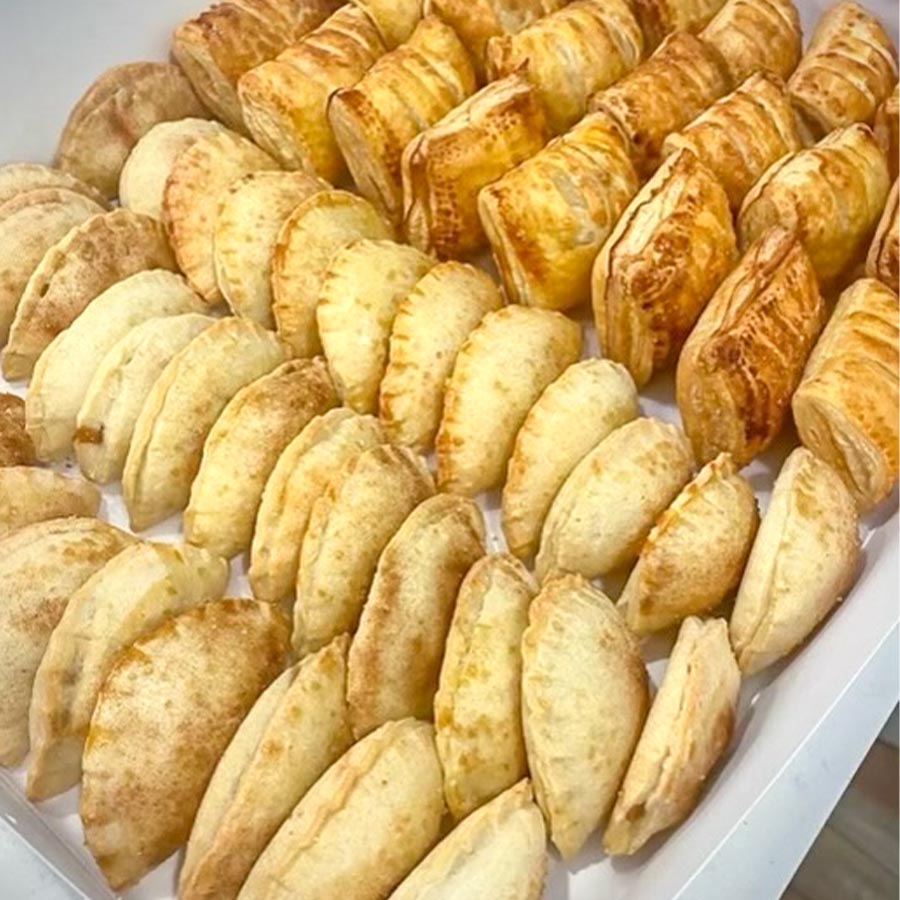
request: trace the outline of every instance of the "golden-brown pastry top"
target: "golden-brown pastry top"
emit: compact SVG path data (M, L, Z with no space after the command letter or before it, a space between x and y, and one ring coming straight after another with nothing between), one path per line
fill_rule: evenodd
M676 31L697 32L710 21L723 5L724 0L632 0L632 6L642 29L649 49L654 49L663 41L666 36Z
M7 393L0 393L0 467L17 466L30 466L35 464L36 460L34 445L25 428L25 403L20 397Z
M896 293L900 287L900 223L898 223L898 181L895 180L867 256L866 267L866 274L880 280Z
M887 158L892 179L896 180L898 176L898 164L900 164L900 140L898 140L898 131L900 131L900 85L896 85L892 93L882 102L876 112L873 129L876 137Z

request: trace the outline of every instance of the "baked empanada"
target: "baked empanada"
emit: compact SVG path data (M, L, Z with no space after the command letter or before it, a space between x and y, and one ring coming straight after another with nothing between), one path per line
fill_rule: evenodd
M256 517L266 483L281 453L314 417L336 405L337 397L323 360L290 360L242 388L229 401L212 427L204 444L201 462L191 488L190 499L182 517L185 540L228 559L249 547Z
M722 618L705 621L691 617L682 624L665 671L663 680L649 713L604 834L604 849L611 855L634 854L655 834L680 822L687 817L696 804L706 779L730 741L735 719L741 676L729 643L727 623Z
M672 364L706 303L737 259L737 247L728 198L721 184L692 151L683 148L668 158L629 204L600 251L592 270L592 304L598 339L603 355L626 366L639 388L645 385L654 373Z
M204 329L170 360L148 394L135 425L122 476L122 490L132 529L139 531L159 522L188 505L191 485L200 465L203 446L209 432L228 402L240 389L278 366L284 359L283 347L272 333L247 320L226 318Z
M682 350L676 373L676 397L683 424L699 462L705 463L722 452L729 452L740 469L767 447L782 429L793 392L800 380L806 360L827 316L810 259L795 233L773 227L751 246L711 299Z
M549 137L543 106L537 91L520 72L483 88L409 143L402 155L403 207L404 230L410 243L443 259L469 256L482 248L486 238L478 219L477 198L479 190L539 151Z
M565 859L571 859L610 812L646 716L649 703L648 680L637 642L608 598L579 575L565 575L548 580L531 604L528 625L522 640L522 706L525 743L536 799L548 822L551 840Z
M433 728L426 723L408 719L386 724L349 749L309 790L260 856L240 892L238 900L313 900L326 897L377 900L385 898L439 839L444 808L441 786L441 771L434 745Z
M590 296L590 269L598 252L628 202L640 187L631 159L631 143L613 117L599 111L588 116L566 134L552 141L547 147L480 191L477 210L510 301L552 309L576 307Z
M521 639L528 622L528 607L536 591L531 575L517 559L503 553L484 556L472 566L460 587L447 640L434 707L437 747L444 775L444 793L449 810L456 820L460 820L526 775L527 769L521 723Z
M382 551L411 511L434 492L433 483L424 460L405 448L381 445L363 451L350 459L332 479L313 505L301 546L294 610L293 646L300 657L315 650L343 632L355 632Z
M882 103L876 112L874 122L874 133L888 161L888 165L892 180L898 180L898 165L900 165L900 155L898 135L900 128L900 84L894 90Z
M25 406L23 398L7 393L0 393L0 467L17 466L33 466L36 461L35 449L25 427Z
M843 479L861 511L865 512L886 497L896 484L900 465L898 457L898 297L892 290L874 279L861 279L845 290L811 355L802 379L792 399L793 415L802 443L832 466Z
M900 287L900 273L900 235L898 219L898 184L896 180L893 185L867 256L866 265L866 274L881 281L896 293Z
M70 477L54 471L30 466L0 466L0 536L26 525L66 516L96 516L100 505L100 493L94 486L77 477Z
M858 517L853 498L835 469L802 446L789 455L776 480L768 509L764 515L741 582L730 623L731 643L742 672L749 677L784 656L804 641L847 591L855 578L860 554Z
M35 190L49 188L65 189L81 194L102 207L107 208L107 201L103 194L93 186L67 172L37 163L11 163L0 166L0 206L18 195Z
M511 552L522 560L531 556L537 549L544 520L559 489L580 460L613 430L639 415L638 397L633 380L624 367L612 361L593 358L572 365L545 389L528 413L516 437L503 488L501 510L503 532Z
M80 778L85 739L100 689L120 652L173 616L223 595L229 575L227 562L194 547L140 542L123 550L85 581L69 598L36 672L29 714L30 751L26 792L30 800L42 800L74 787Z
M204 791L219 758L259 694L283 668L288 642L287 624L275 607L246 600L215 600L170 619L122 653L102 685L85 746L80 810L86 844L114 891L133 883L179 848L187 839Z
M0 576L5 598L0 606L0 686L4 699L0 711L0 766L15 766L21 762L29 748L28 715L34 677L51 635L71 595L96 571L132 542L131 536L95 519L69 517L23 526L14 533L0 537Z
M471 496L502 484L518 432L529 410L547 386L579 357L581 340L580 327L560 313L519 306L510 306L487 314L459 350L452 373L447 382L442 419L436 439L437 481L442 490Z

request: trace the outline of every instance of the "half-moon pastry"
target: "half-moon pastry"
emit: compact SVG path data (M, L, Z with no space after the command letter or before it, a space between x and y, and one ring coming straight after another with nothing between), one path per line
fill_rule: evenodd
M898 140L898 130L900 130L900 84L894 90L881 104L875 114L874 131L876 137L886 156L892 179L897 180L900 161L900 140Z
M101 497L96 487L80 478L68 476L52 470L26 465L0 467L0 537L26 525L61 517L74 516L95 516L99 509Z
M32 162L27 163L11 163L0 166L0 206L20 194L40 189L53 188L68 190L83 195L103 208L107 208L107 200L98 189L67 172L44 165Z
M867 256L866 265L866 274L881 281L897 293L900 280L900 233L898 233L898 180L893 185Z
M36 461L35 449L25 427L25 404L22 398L9 393L0 393L0 467L19 466L33 466Z
M648 50L656 49L666 37L674 32L697 32L717 13L725 0L633 0L632 5L646 41Z

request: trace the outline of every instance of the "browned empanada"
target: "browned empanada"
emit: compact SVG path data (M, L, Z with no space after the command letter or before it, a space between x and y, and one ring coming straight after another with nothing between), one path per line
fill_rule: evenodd
M652 50L661 44L665 37L677 31L686 32L696 32L709 22L722 6L725 0L630 0L644 34L648 49Z
M0 393L0 467L17 466L31 466L35 464L36 458L34 445L25 428L25 407L23 399L10 393Z
M868 254L866 264L866 274L873 278L877 278L897 292L898 288L898 269L900 269L900 233L898 233L898 182L895 180Z
M105 208L108 202L99 190L69 173L39 163L10 163L0 166L0 206L22 194L36 190L51 189L61 189L80 194Z
M874 133L887 158L892 180L898 179L898 164L900 164L900 140L898 140L898 130L900 130L900 84L876 110L874 125Z

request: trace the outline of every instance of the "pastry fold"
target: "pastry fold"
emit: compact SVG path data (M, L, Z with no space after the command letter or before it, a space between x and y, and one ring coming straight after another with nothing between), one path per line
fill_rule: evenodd
M898 269L900 269L900 233L898 233L898 183L896 180L893 185L867 256L866 265L866 274L881 281L896 293L898 289Z

